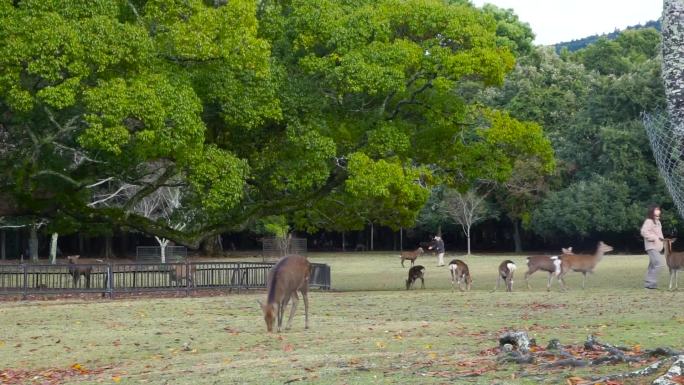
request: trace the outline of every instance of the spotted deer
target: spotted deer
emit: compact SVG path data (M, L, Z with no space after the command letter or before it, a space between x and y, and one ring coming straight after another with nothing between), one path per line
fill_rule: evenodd
M493 291L497 291L502 280L505 282L507 292L512 292L513 283L513 279L514 273L517 268L514 262L510 260L505 260L498 266L498 273L496 286Z
M462 283L463 281L465 284L466 291L470 291L472 284L472 280L469 271L468 265L460 259L454 259L448 263L449 268L451 276L451 280L452 290L454 289L454 283L457 282L459 290L463 292Z
M532 256L527 257L527 263L528 269L524 276L528 291L530 288L529 277L537 271L544 271L548 273L547 291L550 290L553 277L558 277L561 271L561 256L565 254L572 254L572 247L567 248L562 248L562 254L553 256L544 255Z

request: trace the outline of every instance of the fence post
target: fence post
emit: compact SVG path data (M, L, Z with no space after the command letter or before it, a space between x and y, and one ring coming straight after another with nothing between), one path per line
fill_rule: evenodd
M190 276L191 273L190 268L190 264L188 260L186 258L185 261L185 266L186 268L185 273L186 293L186 297L190 295L190 281L191 283Z
M109 295L109 298L112 299L114 294L113 289L114 285L113 284L113 267L111 262L107 264L106 269L107 276L106 289Z
M24 300L27 298L28 286L28 278L27 265L23 263L19 266L21 266L23 279L22 290L22 300Z
M326 264L326 287L327 290L331 290L332 286L331 277L331 266Z
M237 286L237 291L239 295L243 283L242 282L242 278L241 263L238 263L237 266L238 281Z

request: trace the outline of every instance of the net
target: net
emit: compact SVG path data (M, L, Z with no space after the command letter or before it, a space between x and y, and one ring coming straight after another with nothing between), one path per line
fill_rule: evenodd
M658 168L664 180L670 194L680 214L684 219L684 126L676 126L671 123L668 114L663 112L657 112L650 114L643 114L643 121L656 162Z

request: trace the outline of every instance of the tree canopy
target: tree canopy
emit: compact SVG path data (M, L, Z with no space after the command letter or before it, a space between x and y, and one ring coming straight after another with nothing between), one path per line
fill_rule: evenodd
M245 229L263 218L285 214L304 228L340 228L371 220L395 226L411 223L428 197L428 186L437 182L461 187L481 178L503 181L510 177L516 161L535 157L546 171L553 169L553 152L540 127L473 102L459 91L464 83L477 83L483 88L500 85L514 65L514 53L524 52L530 29L504 28L514 20L509 14L477 9L468 3L433 0L201 1L152 0L148 1L4 0L0 2L0 139L4 144L0 175L0 194L8 200L6 214L23 213L87 227L96 223L127 227L196 247L201 239L218 233ZM142 199L165 187L179 188L182 198L177 212L188 226L180 230L133 209Z

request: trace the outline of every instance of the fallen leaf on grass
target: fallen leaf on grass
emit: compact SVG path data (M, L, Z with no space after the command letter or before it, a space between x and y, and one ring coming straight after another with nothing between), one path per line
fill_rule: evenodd
M676 383L677 384L684 384L684 375L677 375L679 376L675 376L669 379L671 380L671 381Z
M574 377L569 377L566 381L567 385L577 385L584 381L584 379L580 377L578 377L572 376Z
M112 379L113 382L118 383L121 381L121 377L119 376L113 376Z
M282 348L284 352L292 352L294 350L294 346L291 344L284 344Z
M76 363L72 365L71 368L81 373L82 374L88 373L88 370L86 369L78 363Z

